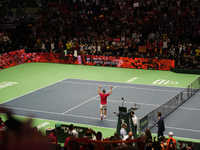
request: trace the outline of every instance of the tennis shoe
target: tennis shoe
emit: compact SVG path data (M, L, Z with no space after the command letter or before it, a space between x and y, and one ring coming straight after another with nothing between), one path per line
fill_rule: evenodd
M101 120L103 120L103 116L101 116Z
M106 119L106 116L104 114L103 119Z

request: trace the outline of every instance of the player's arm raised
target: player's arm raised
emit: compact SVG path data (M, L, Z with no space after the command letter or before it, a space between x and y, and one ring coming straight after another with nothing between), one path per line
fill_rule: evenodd
M112 89L113 87L111 85L109 94L111 94L112 93Z
M101 86L99 86L98 93L100 93Z

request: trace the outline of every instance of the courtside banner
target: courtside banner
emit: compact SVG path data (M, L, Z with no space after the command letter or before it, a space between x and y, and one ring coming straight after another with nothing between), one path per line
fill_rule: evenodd
M14 66L21 64L26 62L27 59L25 51L22 49L23 50L12 51L12 52L0 54L0 70Z
M88 55L80 55L79 54L78 59L79 64L91 65L110 66L114 67L131 68L146 69L165 70L170 70L171 66L173 69L175 66L175 61L170 59L160 59L142 58L136 58L122 57L106 56Z
M20 64L30 62L44 62L53 63L74 64L94 65L107 66L117 67L128 68L148 69L163 70L170 70L170 68L174 68L175 66L175 60L167 59L160 59L142 58L138 58L120 57L108 56L88 55L79 55L76 57L72 55L69 55L65 56L64 54L60 53L26 53L23 49L21 50L14 51L7 53L1 54L0 57L0 70L2 69L11 67Z
M65 56L64 54L60 53L45 53L39 52L41 53L26 53L27 58L27 62L41 62L56 63L72 64L79 64L77 60L77 57L75 57L72 55Z

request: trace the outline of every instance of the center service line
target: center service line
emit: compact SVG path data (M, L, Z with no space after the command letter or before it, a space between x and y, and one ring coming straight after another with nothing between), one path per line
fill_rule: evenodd
M94 99L99 96L99 94L94 97L86 101L85 101L82 103L64 112L61 114L64 114L82 105ZM117 87L116 85L114 88L113 86L113 89ZM109 89L108 91L110 91Z

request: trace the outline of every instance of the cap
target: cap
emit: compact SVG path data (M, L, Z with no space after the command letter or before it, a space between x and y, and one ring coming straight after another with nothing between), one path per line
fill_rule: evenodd
M70 131L69 136L73 136L74 135L72 131L71 133Z
M56 123L56 128L59 127L61 127L61 123Z
M170 134L172 137L173 133L174 132L169 132L169 136Z

